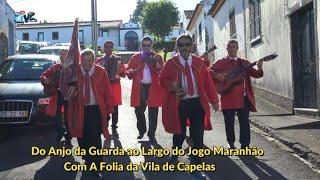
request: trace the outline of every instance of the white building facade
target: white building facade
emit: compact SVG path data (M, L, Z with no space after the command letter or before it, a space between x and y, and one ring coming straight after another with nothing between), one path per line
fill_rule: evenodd
M275 60L264 64L264 77L258 80L254 80L254 86L256 94L290 111L300 114L308 115L319 118L320 102L320 70L319 59L320 61L319 46L320 42L319 31L320 20L319 15L319 0L297 0L275 1L251 0L216 0L209 13L214 17L214 41L218 48L215 52L217 59L224 57L227 53L225 49L219 46L226 47L227 41L231 38L237 39L239 43L239 56L249 60L254 61L275 52L278 56Z
M15 52L15 46L16 36L15 38L16 30L16 26L14 21L15 13L15 12L10 6L7 2L6 0L0 0L0 33L2 32L6 39L7 40L1 39L0 42L0 46L3 47L8 47L3 49L5 49L6 52L4 52L4 50L1 50L0 55L0 59L4 57L4 56L13 55Z
M66 43L70 42L71 37L73 28L73 22L62 22L58 23L47 23L25 24L19 24L17 27L17 39L19 40L40 41L44 41L49 43L47 44L53 45L56 43ZM113 41L116 47L120 46L119 36L120 36L119 28L122 22L123 21L98 21L98 36L97 45L102 47L104 42L107 40ZM91 36L91 22L88 21L84 22L79 21L79 40L80 44L86 47L90 47L92 43Z
M201 55L202 55L211 48L215 45L214 42L214 37L213 20L212 16L208 14L214 1L215 0L202 0L201 2L196 5L195 10L194 10L187 27L187 31L192 35L194 42L196 46L196 54ZM209 54L209 58L212 62L213 58L213 57Z

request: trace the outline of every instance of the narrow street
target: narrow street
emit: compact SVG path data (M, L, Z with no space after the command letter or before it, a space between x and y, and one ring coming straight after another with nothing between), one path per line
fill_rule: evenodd
M59 157L39 156L31 156L31 147L35 146L48 149L52 146L59 147L59 145L54 142L56 134L54 127L19 128L11 129L9 138L0 142L0 179L81 179L82 172L66 172L63 167L65 162L82 162L79 156L68 156L64 158ZM216 156L205 157L204 162L211 164L215 164L216 170L213 172L206 172L207 179L311 179L320 179L320 174L314 170L306 163L301 160L289 149L280 143L266 136L261 132L253 128L251 132L252 146L256 146L264 149L265 155L261 157ZM172 144L172 136L164 131L161 121L161 112L159 115L158 127L156 135L158 144L153 145L148 142L148 138L146 135L141 141L136 139L138 132L136 128L136 120L133 108L129 107L131 83L128 79L122 80L123 98L123 104L119 110L119 139L114 139L108 140L102 139L104 148L113 148L118 147L126 150L130 148L171 148ZM185 180L194 178L188 172L157 172L143 171L140 166L139 172L103 172L103 179L134 179L161 180L178 179ZM212 149L213 146L222 146L227 147L225 136L223 117L221 112L214 114L212 122L214 127L214 131L205 132L204 142L207 147ZM167 161L169 161L169 157L158 158L147 156L104 156L105 163L111 164L114 162L125 165L131 163L138 164L141 162L154 162L158 164L163 164ZM179 157L179 161L189 163L188 156ZM78 146L76 139L72 139L73 148ZM184 148L189 147L185 141ZM235 146L239 147L238 142ZM238 137L238 128L236 134Z

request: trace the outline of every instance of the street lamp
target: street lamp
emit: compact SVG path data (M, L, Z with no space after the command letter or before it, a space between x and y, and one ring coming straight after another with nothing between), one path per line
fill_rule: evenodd
M91 12L92 18L91 22L92 36L92 48L95 52L96 54L97 52L97 0L91 0Z

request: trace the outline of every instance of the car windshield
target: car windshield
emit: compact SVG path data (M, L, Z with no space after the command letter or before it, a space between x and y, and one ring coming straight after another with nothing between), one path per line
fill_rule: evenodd
M60 49L40 49L39 52L39 54L46 54L59 55Z
M24 54L25 54L38 53L36 52L40 49L40 45L31 43L21 43L19 46L19 53Z
M24 59L22 60L10 60L3 62L0 66L0 80L40 80L40 78L41 74L53 64L52 61L45 60L41 60L37 59L38 60L30 59Z

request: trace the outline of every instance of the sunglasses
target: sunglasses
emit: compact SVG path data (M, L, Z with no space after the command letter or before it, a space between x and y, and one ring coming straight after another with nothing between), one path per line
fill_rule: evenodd
M143 47L151 47L153 45L149 44L142 44Z
M182 48L183 47L189 47L193 44L191 43L180 43L179 42L178 47Z
M113 48L113 46L103 46L106 48Z

